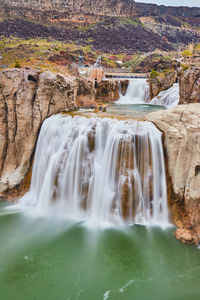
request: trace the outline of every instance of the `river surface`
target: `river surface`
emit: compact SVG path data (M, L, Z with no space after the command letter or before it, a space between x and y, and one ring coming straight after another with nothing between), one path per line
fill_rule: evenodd
M107 112L111 114L111 115L124 116L129 116L137 118L141 118L145 116L146 114L160 110L165 110L166 108L165 106L161 105L157 105L151 104L144 103L140 104L127 104L117 105L115 104L111 105L107 108Z
M118 230L114 228L103 230L94 230L86 228L82 223L70 223L63 219L37 217L28 213L13 212L5 210L7 204L0 203L0 300L74 300L78 299L85 300L130 300L134 299L143 300L184 300L189 299L200 300L200 250L194 246L183 245L173 237L174 227L170 228L164 231L158 228L148 229L144 226L135 225Z

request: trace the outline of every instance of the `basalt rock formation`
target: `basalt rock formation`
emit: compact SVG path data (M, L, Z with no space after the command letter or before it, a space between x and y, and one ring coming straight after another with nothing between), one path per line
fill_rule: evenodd
M30 168L31 161L40 127L44 119L53 114L62 111L66 111L74 109L76 96L77 84L75 77L62 75L57 73L46 72L42 73L36 70L28 69L8 69L0 72L0 195L7 190L14 188L20 184Z
M182 6L177 9L177 7L172 6L168 6L152 4L147 4L138 2L137 1L136 6L137 15L142 16L156 16L160 14L165 14L172 15L176 17L199 17L200 15L200 8L196 7L191 7Z
M196 7L184 7L186 6L179 7L169 6L160 5L143 3L138 3L137 1L136 6L136 12L138 16L153 16L157 17L157 16L161 19L166 21L173 25L177 26L179 24L176 22L181 21L186 22L194 26L199 26L200 24L200 8Z
M155 124L164 134L164 144L166 152L166 163L168 170L168 188L169 192L172 191L169 196L172 208L174 222L178 228L175 234L176 237L185 243L193 243L198 244L200 240L200 120L200 104L190 104L188 105L180 105L166 111L160 111L147 115L147 119Z
M179 80L180 86L180 104L187 103L200 103L200 68L192 67L183 73Z
M30 19L53 19L55 20L60 19L78 21L93 21L98 19L103 16L120 16L125 17L129 16L134 17L135 15L135 2L132 0L111 0L113 1L105 0L98 1L94 0L78 0L74 1L70 0L39 0L41 1L33 0L22 0L18 1L12 0L0 0L0 6L2 6L2 15L5 14L9 17L21 15Z

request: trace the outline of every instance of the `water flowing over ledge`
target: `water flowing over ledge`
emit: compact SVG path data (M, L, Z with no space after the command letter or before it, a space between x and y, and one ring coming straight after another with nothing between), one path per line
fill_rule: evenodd
M160 92L158 96L154 97L151 101L150 104L160 105L164 105L168 107L174 107L179 104L179 98L180 100L179 91L179 85L178 83L174 83L172 87L167 90Z
M120 94L120 96L119 100L114 103L119 105L136 104L147 104L160 105L168 107L174 107L179 104L179 84L177 83L173 84L173 86L167 90L160 92L159 95L150 100L150 89L149 84L146 79L136 79L130 81L126 92L125 95Z
M56 115L45 120L41 129L37 145L30 190L19 202L19 207L35 207L38 212L60 214L76 220L85 220L93 224L111 224L116 225L126 223L130 224L135 223L139 224L164 226L169 224L168 217L164 160L161 138L161 133L151 122L140 122L131 120L121 121L116 119L76 117Z
M114 103L122 105L127 104L133 104L148 103L150 98L150 92L149 83L145 80L147 79L135 79L130 81L125 95L120 94L120 96L119 100Z

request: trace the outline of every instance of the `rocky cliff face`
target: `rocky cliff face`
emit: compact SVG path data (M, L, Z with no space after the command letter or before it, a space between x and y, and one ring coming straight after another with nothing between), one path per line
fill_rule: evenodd
M174 221L179 228L176 233L177 238L184 242L198 244L200 240L200 120L200 104L190 104L188 105L181 105L166 111L161 111L147 115L147 119L153 122L164 134L164 142L166 153L166 157L168 165L169 185L169 192L172 187L173 192L170 196L174 215Z
M20 14L32 18L37 17L51 19L73 19L74 17L78 20L81 20L82 17L86 16L90 17L95 20L95 18L102 16L135 16L135 4L133 0L103 0L99 1L93 0L75 0L77 1L69 0L39 0L41 1L33 0L21 0L17 1L13 0L0 0L0 7L1 5L3 10L7 15L16 14Z
M178 26L183 25L184 27L184 23L190 24L191 26L195 28L200 26L200 8L198 7L184 7L186 6L179 7L159 5L154 4L140 3L136 2L136 12L139 17L149 16L154 18L157 22L162 23L169 24L173 26Z
M21 183L30 166L31 159L40 127L44 119L53 114L62 111L67 111L75 108L75 102L77 85L75 78L70 76L66 77L60 74L48 72L40 73L39 71L27 69L10 69L0 72L0 195L7 190L15 187Z
M157 76L154 78L147 79L150 85L150 93L151 99L155 97L162 91L169 89L176 81L177 76L177 72L175 71L170 71L166 73L165 74L161 73Z
M157 16L165 14L174 16L179 17L199 17L200 15L200 8L196 7L191 7L193 8L183 6L178 8L173 6L168 6L152 4L142 3L138 3L137 1L136 6L136 11L138 16Z
M187 103L200 103L200 68L196 68L194 67L189 69L185 72L183 74L180 78L179 80L180 84L180 104Z

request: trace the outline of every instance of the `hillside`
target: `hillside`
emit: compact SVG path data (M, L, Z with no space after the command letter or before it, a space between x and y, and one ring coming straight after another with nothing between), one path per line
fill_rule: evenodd
M90 46L92 51L98 51L115 54L124 53L131 55L137 52L151 52L157 49L165 51L177 50L192 42L196 43L200 41L200 33L198 29L200 22L200 14L199 9L181 8L176 8L138 3L131 0L105 0L101 1L91 0L66 1L62 0L42 0L38 1L34 0L21 0L17 1L11 0L0 0L0 29L1 35L8 38L17 37L22 39L39 38L65 42L66 43L74 43L83 47Z

